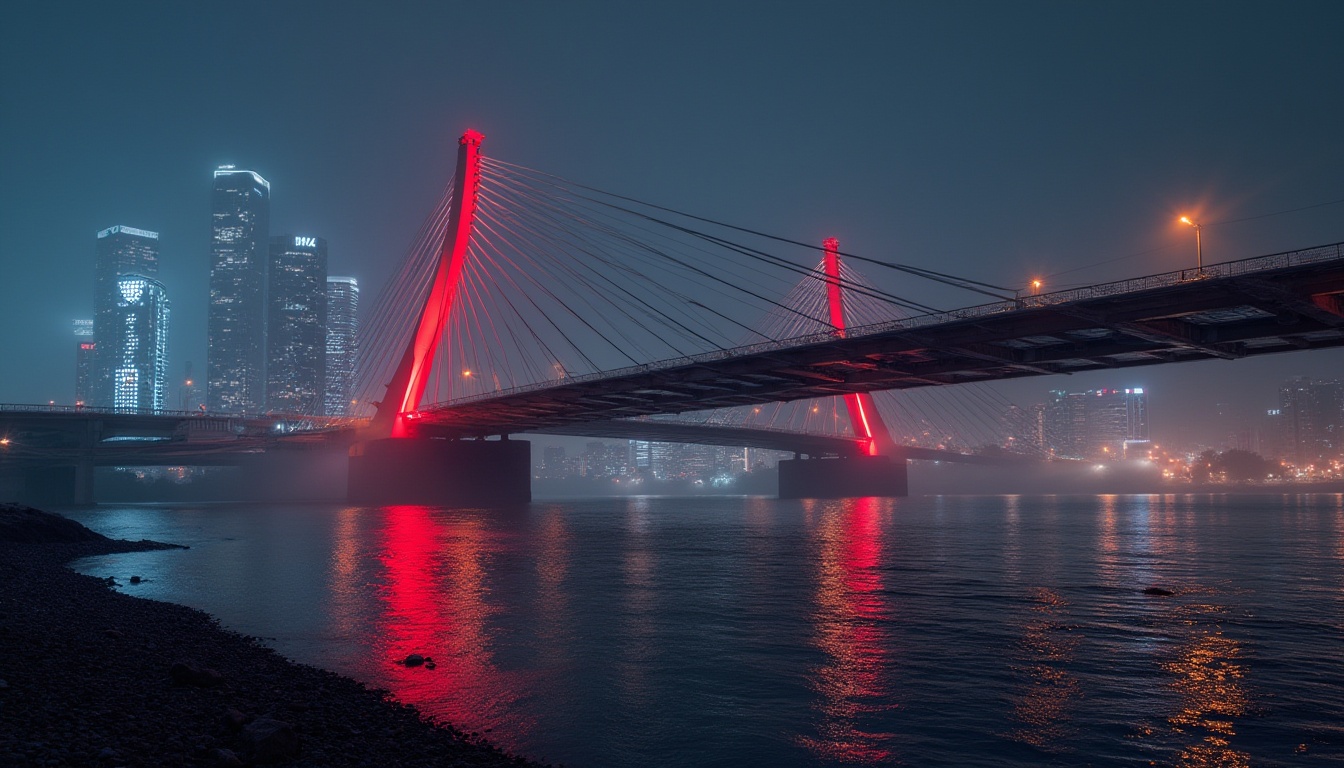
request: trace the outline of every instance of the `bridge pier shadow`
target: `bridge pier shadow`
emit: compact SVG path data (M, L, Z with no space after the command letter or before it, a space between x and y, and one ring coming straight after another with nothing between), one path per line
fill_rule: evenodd
M352 504L377 505L401 504L469 506L501 506L529 502L531 498L531 467L530 442L521 440L452 440L413 438L389 438L358 443L350 448L347 499Z
M885 497L902 497L908 495L908 472L906 460L884 456L855 456L838 458L789 459L778 461L779 485L779 499L809 498L839 498L872 496Z

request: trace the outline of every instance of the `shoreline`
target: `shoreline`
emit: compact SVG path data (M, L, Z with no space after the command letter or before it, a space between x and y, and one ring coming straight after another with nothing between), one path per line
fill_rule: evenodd
M74 572L67 564L82 557L170 548L177 545L107 539L96 534L97 539L52 542L0 540L0 764L16 766L77 765L106 766L220 766L270 764L298 766L539 766L536 762L503 752L480 735L464 733L351 678L288 660L256 639L222 628L214 617L193 608L130 596L111 589L103 580ZM0 504L0 515L19 509Z

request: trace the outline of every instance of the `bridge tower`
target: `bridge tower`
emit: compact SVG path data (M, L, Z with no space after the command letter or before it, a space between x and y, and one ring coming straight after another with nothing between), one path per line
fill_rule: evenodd
M530 501L530 444L525 441L450 440L419 434L413 419L426 389L438 349L453 308L472 237L481 175L479 151L484 135L469 129L460 138L447 229L441 245L429 294L413 334L371 422L368 439L351 447L347 498L355 503L474 505Z
M904 496L908 494L908 468L870 393L848 393L843 398L855 436L867 439L866 455L831 459L787 460L779 462L779 494L781 498L833 498L863 496ZM837 238L828 238L823 243L824 269L830 324L841 339L847 334Z

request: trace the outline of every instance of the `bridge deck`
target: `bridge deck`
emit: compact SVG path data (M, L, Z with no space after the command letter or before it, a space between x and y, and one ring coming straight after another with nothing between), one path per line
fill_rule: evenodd
M825 336L761 345L522 388L426 407L416 414L418 424L440 434L475 436L534 431L623 417L672 413L837 395L1208 359L1230 359L1286 351L1344 346L1344 243L1038 296L850 330L845 338Z

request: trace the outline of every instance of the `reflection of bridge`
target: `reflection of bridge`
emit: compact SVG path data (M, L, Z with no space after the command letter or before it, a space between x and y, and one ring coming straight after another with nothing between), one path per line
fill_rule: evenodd
M377 503L489 503L529 498L530 457L526 442L467 439L536 432L773 448L839 459L781 464L781 491L794 495L903 494L905 458L965 458L896 444L869 394L1093 370L1344 346L1344 255L1339 244L1023 298L1010 297L983 283L903 265L866 260L922 279L994 296L998 301L943 313L864 283L840 265L836 241L826 242L822 267L801 267L749 244L669 221L673 212L621 198L604 203L599 192L511 165L482 161L479 133L461 138L455 178L374 318L363 372L381 386L360 402L378 401L376 412L356 429L299 417L305 432L293 432L287 418L232 419L187 415L51 414L1 410L0 470L32 477L38 464L67 466L53 482L71 481L77 500L88 500L90 467L99 464L225 464L240 456L350 448L350 498ZM646 417L823 397L843 398L850 435L787 433L761 424L682 424ZM903 312L856 316L859 298ZM768 333L751 324L761 311L773 312L777 325ZM802 282L776 293L763 288L767 278L797 280ZM623 230L612 222L613 212L632 217L636 224ZM743 330L758 341L730 343Z

